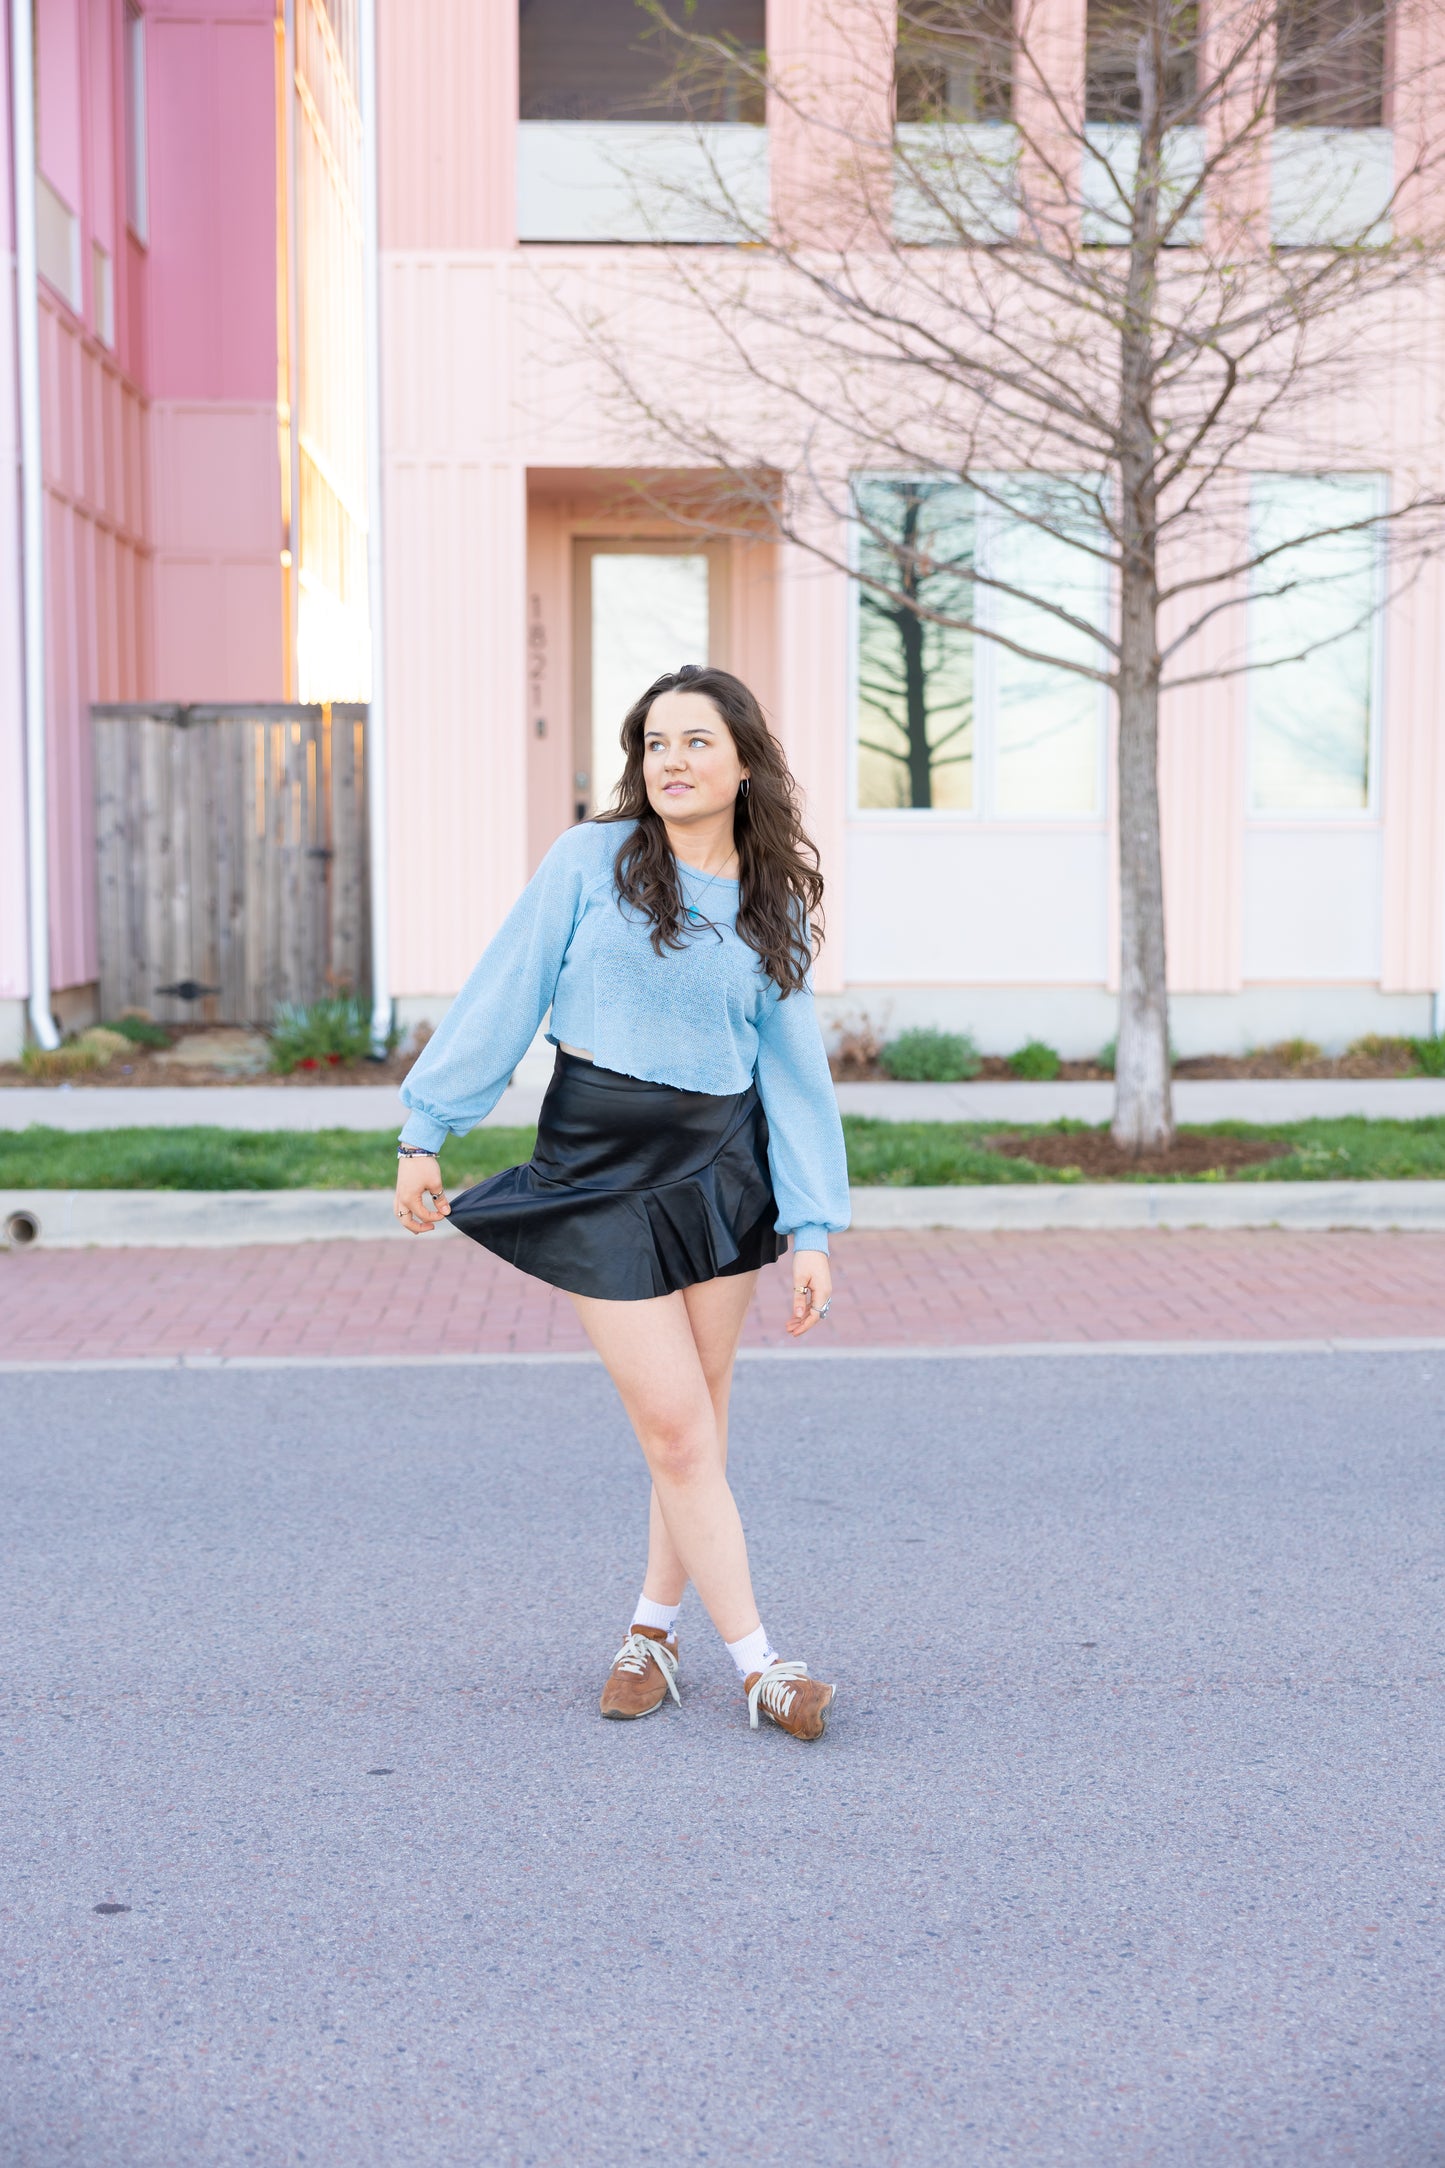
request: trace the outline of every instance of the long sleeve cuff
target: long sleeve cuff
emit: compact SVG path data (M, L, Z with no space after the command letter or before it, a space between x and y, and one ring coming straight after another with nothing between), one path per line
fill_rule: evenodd
M432 1116L421 1110L414 1109L409 1114L399 1138L400 1142L420 1147L433 1153L439 1151L451 1132Z
M829 1248L828 1231L823 1225L797 1227L792 1232L792 1240L794 1251L807 1250L828 1253Z

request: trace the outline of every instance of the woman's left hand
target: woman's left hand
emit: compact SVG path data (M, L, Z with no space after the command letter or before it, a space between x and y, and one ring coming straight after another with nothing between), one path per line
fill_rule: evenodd
M831 1297L831 1271L827 1252L795 1251L792 1257L793 1281L793 1308L786 1329L790 1337L800 1337L822 1321L821 1314Z

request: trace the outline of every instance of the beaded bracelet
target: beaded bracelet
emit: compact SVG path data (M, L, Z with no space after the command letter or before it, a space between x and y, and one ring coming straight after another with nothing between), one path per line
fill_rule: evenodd
M427 1149L413 1145L403 1144L397 1144L397 1155L399 1159L416 1156L434 1159L436 1155Z

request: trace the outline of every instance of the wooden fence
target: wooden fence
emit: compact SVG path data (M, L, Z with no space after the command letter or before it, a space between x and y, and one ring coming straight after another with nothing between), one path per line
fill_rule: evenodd
M138 1006L161 1022L203 1021L267 1025L280 1001L307 1002L340 989L368 990L370 959L364 706L100 706L93 708L101 1014L109 1017Z

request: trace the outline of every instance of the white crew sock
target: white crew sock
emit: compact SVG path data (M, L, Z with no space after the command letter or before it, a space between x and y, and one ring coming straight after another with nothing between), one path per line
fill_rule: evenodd
M749 1634L726 1645L737 1667L739 1677L744 1680L753 1673L762 1671L778 1659L764 1627L760 1625Z
M681 1604L669 1606L657 1603L647 1598L644 1592L639 1598L633 1610L633 1624L646 1626L663 1631L670 1639L673 1635Z

